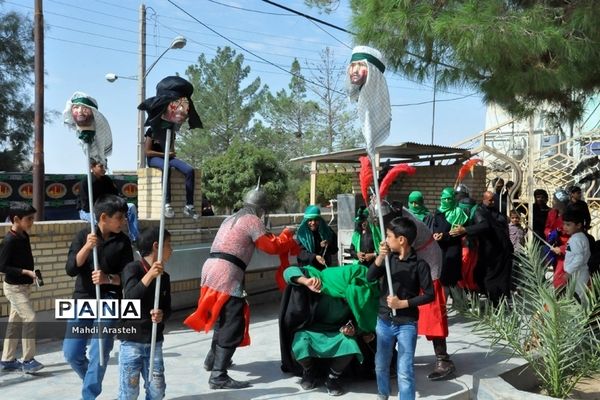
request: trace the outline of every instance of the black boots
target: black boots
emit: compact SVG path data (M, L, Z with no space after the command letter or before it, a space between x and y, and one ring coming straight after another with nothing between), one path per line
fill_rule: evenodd
M316 375L314 366L309 368L303 370L302 380L301 378L300 384L303 390L310 390L316 387Z
M228 376L227 372L227 368L230 364L231 360L236 348L226 348L215 345L213 352L214 358L212 371L209 380L209 385L210 389L239 389L249 387L251 383L242 381L237 381Z
M216 344L215 342L211 342L211 347L205 358L203 368L207 371L212 371L214 364L214 351Z
M436 355L436 362L434 370L427 376L429 380L436 381L446 379L452 376L456 369L447 352L446 347L446 342L445 338L443 339L433 339L434 350Z
M330 369L330 371L325 382L325 385L329 395L332 396L340 396L344 394L344 390L340 383L340 374Z
M211 347L205 358L203 366L206 371L212 371L214 365L214 361L215 357L214 354L216 343L212 341L211 346ZM233 364L233 362L230 358L227 368L230 368Z

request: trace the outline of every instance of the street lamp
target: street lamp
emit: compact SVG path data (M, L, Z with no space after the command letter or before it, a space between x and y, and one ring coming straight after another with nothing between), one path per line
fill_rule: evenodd
M140 44L140 53L139 74L136 76L123 76L112 73L107 73L105 77L107 81L112 83L119 79L138 80L138 104L140 104L146 99L146 78L150 72L156 65L161 58L171 49L182 49L187 42L184 36L178 36L174 38L169 47L165 49L147 69L145 67L146 62L145 41L145 24L141 30L142 32ZM146 167L144 153L144 125L145 115L143 110L138 110L138 130L137 169ZM145 9L143 12L143 18L145 22Z

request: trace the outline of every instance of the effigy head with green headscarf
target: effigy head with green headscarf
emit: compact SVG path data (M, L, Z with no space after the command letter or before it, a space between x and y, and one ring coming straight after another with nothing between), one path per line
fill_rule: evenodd
M429 214L429 210L424 206L424 199L422 193L419 191L414 191L410 193L408 198L409 210L417 219L423 221L425 217Z
M314 253L315 247L312 233L308 224L309 221L314 220L318 221L318 231L322 240L331 240L331 230L321 216L320 209L317 205L309 205L305 210L304 217L297 230L296 237L303 247L310 252Z
M445 215L447 222L451 224L453 227L459 225L464 225L467 221L469 217L465 213L461 208L457 207L457 203L455 197L455 193L454 189L450 187L447 187L442 190L440 200L440 206L438 210Z

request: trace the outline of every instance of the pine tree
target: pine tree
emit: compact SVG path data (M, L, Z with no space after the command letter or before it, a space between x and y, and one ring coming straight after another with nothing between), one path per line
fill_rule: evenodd
M31 149L31 141L33 134L33 105L28 95L32 84L33 64L33 51L32 23L29 19L15 12L10 12L0 16L0 105L0 167L0 171L18 171L23 168Z
M193 95L193 100L204 124L204 129L191 131L182 129L180 136L181 144L177 146L183 158L191 162L195 166L200 166L206 158L215 155L221 154L229 148L236 139L246 140L252 131L251 122L259 109L267 87L262 87L260 78L253 79L247 86L242 87L242 81L250 75L250 66L244 66L244 57L229 47L217 48L217 54L209 62L203 54L199 56L197 64L189 66L186 73L190 81L196 89Z
M565 122L572 123L581 118L586 100L595 93L600 85L600 31L597 27L597 17L600 13L600 2L593 0L452 0L420 1L416 0L388 1L384 0L351 0L353 15L353 29L357 34L355 42L374 46L383 52L390 68L419 81L431 79L437 64L437 79L439 87L458 86L471 87L483 93L485 101L497 103L517 117L525 117L542 105L554 107ZM306 0L307 4L317 6L326 11L338 2L327 0Z

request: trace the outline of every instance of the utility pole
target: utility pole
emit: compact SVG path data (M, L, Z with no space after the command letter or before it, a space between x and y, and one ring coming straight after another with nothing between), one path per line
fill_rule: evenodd
M138 86L138 105L144 101L146 97L146 8L144 4L140 4L139 17L139 30L140 34L139 43L139 55ZM137 161L137 169L145 168L146 164L144 146L144 128L145 114L143 110L138 110L138 138Z
M44 46L43 19L43 0L35 0L34 19L34 41L35 45L34 66L35 83L34 106L34 142L33 165L33 205L37 210L36 221L44 221L45 179L44 150Z

